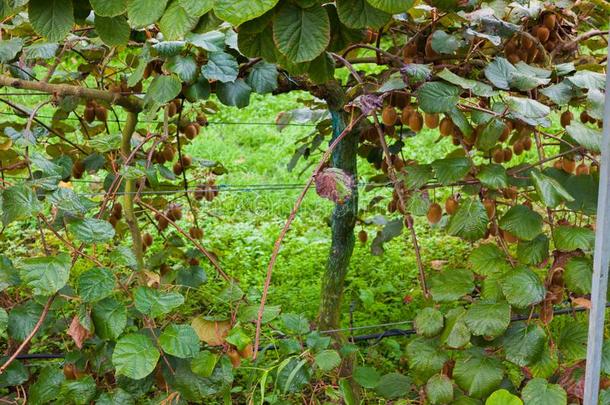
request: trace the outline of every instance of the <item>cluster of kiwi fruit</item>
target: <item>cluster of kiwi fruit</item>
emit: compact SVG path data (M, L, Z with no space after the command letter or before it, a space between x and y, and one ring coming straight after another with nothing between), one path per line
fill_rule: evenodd
M561 16L552 11L547 11L542 13L536 24L531 27L529 31L530 35L538 40L544 47L547 52L553 51L561 41L561 32L559 29L562 20ZM521 61L528 63L542 63L544 60L544 55L538 48L537 44L529 36L521 35L516 35L507 42L504 49L506 57L511 63L515 64Z
M142 93L143 88L142 87L142 81L140 81L133 87L129 87L126 80L123 78L117 83L112 83L108 86L108 90L115 93L123 94Z
M181 206L177 204L170 204L166 209L163 215L159 213L155 215L155 219L157 222L157 226L160 231L164 230L168 227L169 223L168 219L172 221L180 220L183 214Z
M439 123L437 114L426 114L425 117L418 111L416 106L410 103L409 103L403 107L399 116L397 109L391 105L386 106L382 111L382 115L381 116L383 124L388 127L400 124L408 127L417 134L422 129L425 123L428 128L434 128L438 127Z
M584 124L590 123L591 124L596 124L599 128L603 128L603 120L597 120L589 115L584 109L579 115L580 121ZM563 128L566 128L571 122L574 118L573 112L566 110L561 114L560 119L560 123Z
M402 57L404 62L408 64L413 63L417 61L422 61L428 58L434 58L440 56L432 47L432 35L428 35L424 40L422 36L414 38L408 41L402 49Z
M101 122L106 122L108 118L108 112L106 108L102 105L98 104L95 100L88 100L86 103L83 116L85 120L89 123L93 123L96 119Z
M115 202L113 205L108 222L115 228L118 223L122 218L123 217L122 206L120 202Z
M173 173L176 175L181 175L186 169L192 165L192 159L190 156L186 155L182 155L181 158L176 161L173 166Z
M161 165L169 161L170 163L174 159L176 152L174 148L171 144L167 143L159 150L154 151L152 156L152 160Z
M554 168L558 170L563 170L566 174L586 175L598 172L598 165L594 162L588 165L582 160L578 165L575 160L570 157L565 156L561 158L554 161Z
M205 199L210 202L214 200L214 198L218 195L219 191L215 183L214 179L210 179L205 183L198 184L194 193L195 199L199 201Z

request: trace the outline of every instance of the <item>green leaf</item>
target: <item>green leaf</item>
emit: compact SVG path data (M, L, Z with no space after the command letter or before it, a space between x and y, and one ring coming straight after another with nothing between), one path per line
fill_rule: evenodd
M118 388L111 392L105 392L100 395L96 400L95 405L135 405L135 401L133 396L129 393L121 388Z
M537 170L532 170L530 173L534 186L541 200L547 207L554 208L563 202L567 201L570 202L575 200L562 186L557 180L543 174Z
M193 82L197 76L197 71L198 67L196 62L194 58L191 56L176 55L167 60L166 65L167 69L178 76L183 82Z
M510 75L509 82L510 87L522 91L529 91L534 89L539 86L548 84L551 80L548 78L543 78L530 74L519 71L514 72Z
M549 240L547 236L542 233L530 241L519 241L517 247L517 257L521 263L529 265L536 265L544 261L549 255Z
M145 377L152 373L155 368L160 355L159 351L157 350L148 337L141 334L133 333L124 336L118 340L113 352L112 358L112 362L115 367L115 371L117 375L122 375L137 380Z
M60 388L60 392L59 397L60 399L59 403L73 403L76 405L89 405L94 398L96 393L96 385L95 381L91 375L87 375L75 380L64 380Z
M470 342L471 334L465 322L465 318L466 310L461 307L450 309L446 314L445 327L440 337L440 340L442 344L450 348L459 348L463 347Z
M496 302L477 301L468 309L464 321L474 336L483 336L489 338L494 338L502 335L509 325L510 321L510 306L504 302Z
M261 61L254 66L249 73L246 82L256 93L263 94L270 93L278 87L278 73L276 65Z
M570 102L572 98L579 95L579 91L572 86L566 79L561 82L547 87L540 90L540 92L547 97L554 103L561 106L566 105Z
M231 344L237 348L237 350L243 350L250 344L251 340L250 336L240 327L235 327L230 330L228 335L226 336L225 341Z
M315 355L314 359L317 366L323 371L329 371L339 366L341 359L338 352L335 350L324 350Z
M462 179L471 169L471 163L467 158L459 157L448 157L450 158L438 159L431 163L437 178L441 184L448 185Z
M376 387L379 383L381 376L377 369L370 367L363 367L357 366L353 373L353 377L358 384L364 388L368 389L372 389Z
M107 298L98 302L93 306L91 316L95 328L95 332L101 339L114 340L120 336L124 329L127 323L127 311L125 306L120 302L113 298Z
M184 298L180 293L174 292L164 292L151 288L142 286L137 288L134 293L134 303L137 310L143 314L155 318L170 312L184 303Z
M457 360L453 372L453 378L457 385L469 395L475 398L483 398L489 395L499 386L503 379L504 371L501 364L497 359L485 354L481 350L473 349L466 352L463 352Z
M567 78L571 83L580 88L585 89L592 89L605 90L605 81L606 79L605 74L590 71L586 70L579 70L571 77Z
M198 16L190 13L182 7L179 1L173 0L166 9L158 24L164 36L164 39L170 41L184 38L185 34L195 28L199 20Z
M426 307L419 311L414 321L414 326L418 334L428 337L434 336L438 334L442 331L443 327L444 320L443 315L438 309L430 307Z
M496 146L500 138L506 127L506 126L502 120L496 117L492 117L484 126L478 137L476 139L475 144L478 149L485 151L487 151Z
M268 24L262 31L250 32L240 29L238 33L238 45L241 53L250 57L261 57L268 62L275 62L277 58L275 54L276 50L273 38L273 32L272 25Z
M201 75L198 80L187 88L184 93L184 94L188 101L193 102L206 99L208 98L211 92L211 88L208 80Z
M8 324L8 314L4 308L0 308L0 336L4 335L7 330Z
M495 86L501 89L508 90L509 88L509 80L513 74L517 73L517 69L506 59L501 57L496 57L493 61L486 66L484 70L485 77Z
M6 388L11 386L20 385L26 382L29 378L29 373L26 367L19 360L15 360L6 368L0 376L0 388Z
M18 304L11 309L9 313L8 324L8 335L12 338L18 341L23 341L30 334L37 322L42 312L43 307L32 300L29 300L22 304Z
M200 343L199 338L194 329L189 325L182 325L170 324L162 333L159 337L159 343L164 352L179 358L192 358L198 353Z
M507 300L513 306L519 308L525 308L538 303L544 299L546 292L543 284L539 277L531 270L525 267L520 267L511 271L504 276L501 282L501 289Z
M543 220L541 216L530 208L524 205L517 205L510 208L499 221L500 228L510 233L516 237L523 240L531 240L540 234L541 230L542 230Z
M25 184L19 184L14 186L8 187L1 192L1 202L0 206L2 213L2 221L5 226L14 221L28 219L35 216L42 208L33 189Z
M477 177L481 182L485 186L491 189L499 189L507 187L509 181L508 176L506 170L502 165L498 164L490 164L482 167L478 173Z
M561 251L568 252L580 249L584 251L592 251L595 241L595 232L589 228L564 225L554 227L553 235L554 243L556 248Z
M558 337L556 338L555 343L559 349L561 356L563 362L574 362L580 360L586 359L588 332L588 324L584 322L575 322L567 323L562 327Z
M567 395L564 389L559 384L551 384L543 378L535 378L530 380L523 389L522 394L523 399L527 405L567 405Z
M215 0L214 5L214 12L220 19L228 22L235 26L238 26L247 21L251 20L264 14L273 8L278 2L278 0Z
M580 295L591 294L593 266L590 258L584 257L571 257L565 266L565 270L563 276L565 284L570 291Z
M456 37L445 32L441 30L437 30L432 33L431 46L434 51L441 54L453 54L459 48L463 45L463 41L461 41Z
M326 10L318 5L308 8L302 8L294 4L286 3L274 18L273 29L274 40L277 47L280 51L294 63L300 63L310 61L314 59L324 51L328 45L330 40L330 23Z
M457 300L469 293L474 289L474 276L468 269L455 269L453 270L446 270L441 273L433 274L430 278L430 291L434 300L440 302L447 302Z
M555 374L556 371L559 366L559 361L557 351L555 348L551 348L549 345L545 345L545 347L539 359L529 366L533 377L548 378Z
M433 405L442 404L446 404L453 400L454 395L452 382L450 378L442 374L438 374L430 378L426 384L425 389L428 401Z
M592 128L575 120L572 120L571 124L566 127L566 133L579 144L588 150L595 153L601 153L602 134L601 130Z
M241 78L233 82L227 83L218 83L217 85L216 94L219 100L224 104L228 106L235 106L239 108L243 108L249 105L250 97L252 90L250 86Z
M484 205L477 199L471 198L462 200L456 213L450 218L447 229L448 235L457 236L470 241L474 241L483 237L486 232L489 220Z
M415 376L423 382L427 381L432 375L439 373L448 359L447 354L443 351L439 350L438 346L432 341L421 338L413 340L407 345L406 354L411 371L415 373Z
M500 389L493 392L486 400L485 405L523 405L522 400L518 397L512 394L508 391L504 389Z
M116 46L127 45L127 43L131 34L131 29L124 16L120 15L115 17L104 17L96 15L95 18L95 30L106 45L111 46Z
M211 52L207 64L201 67L201 73L209 80L217 80L223 83L233 82L237 79L239 68L237 61L232 55L224 52Z
M127 9L128 0L90 0L90 3L96 15L107 17L114 17L123 14Z
M28 4L28 16L33 29L39 34L45 37L50 41L56 42L60 41L66 37L74 25L73 6L71 0L30 0Z
M433 170L431 165L427 164L415 164L404 167L407 174L405 181L406 184L409 189L417 189L421 187L430 181L434 176Z
M141 28L152 24L161 18L168 2L168 0L160 0L156 1L144 0L128 0L127 9L128 18L131 26L135 28ZM104 1L106 0L99 0Z
M367 0L369 4L378 9L391 14L405 13L414 5L414 0Z
M447 112L458 104L460 91L458 87L442 82L427 82L420 87L417 92L417 98L419 103L419 107L425 112L430 113L438 113Z
M191 371L201 377L207 378L211 376L217 363L219 359L219 355L206 350L198 353L195 356L191 361Z
M181 81L175 76L159 75L152 80L144 100L148 103L153 102L161 104L164 104L177 97L181 90Z
M74 221L68 224L68 230L74 235L75 239L87 244L99 243L106 242L114 238L115 233L114 229L110 223L103 220L92 218L86 218L84 219Z
M587 94L587 111L590 117L599 120L603 120L604 115L604 111L605 95L600 91L596 89L590 89Z
M399 373L390 373L381 377L381 378L376 388L377 393L384 398L389 399L399 398L404 396L410 391L411 387L411 382L410 378Z
M69 255L65 253L60 253L54 256L24 259L20 264L20 276L22 280L28 287L32 288L35 295L42 295L47 296L52 295L65 286L68 280L71 266L71 259Z
M512 324L507 331L502 340L504 350L506 355L506 359L521 367L527 366L538 360L543 353L546 342L546 335L543 329L537 324L531 323L529 325L523 322L518 322Z
M457 75L446 68L437 74L437 76L446 81L452 84L459 86L463 89L472 91L473 94L479 96L484 97L488 97L492 96L496 94L492 87L485 83L480 82L475 80L468 79L458 75Z
M212 10L215 0L178 0L178 2L182 8L186 10L190 14L197 17L200 17Z
M7 40L0 40L0 62L6 63L14 59L21 50L23 46L23 38L14 38Z
M380 10L372 6L365 0L337 0L336 4L338 16L341 22L349 28L364 28L368 27L373 28L379 28L387 23L390 19L391 15Z
M38 375L38 379L29 387L28 394L28 400L33 404L38 404L47 403L57 399L59 394L61 385L65 380L65 376L61 369L53 365L43 367Z
M507 96L505 99L509 110L513 114L510 114L531 124L535 124L540 123L548 126L548 116L550 115L551 111L549 107L535 100L527 98Z
M484 276L496 273L501 273L505 271L509 268L505 254L496 244L483 244L472 250L469 258L469 262L472 267L472 270L476 273Z

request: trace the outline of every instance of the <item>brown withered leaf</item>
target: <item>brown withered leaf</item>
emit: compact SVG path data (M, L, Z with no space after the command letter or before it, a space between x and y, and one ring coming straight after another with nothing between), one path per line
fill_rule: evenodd
M91 337L91 332L82 325L77 315L75 315L72 320L67 332L68 335L72 337L76 345L80 349L82 349L84 341Z
M229 321L214 321L206 320L201 317L197 317L192 320L191 325L197 334L200 340L211 346L219 346L223 344L228 333L231 328L231 325Z
M320 173L316 175L315 179L316 191L321 197L326 198L341 205L351 198L353 192L354 184L353 178L341 169L331 168L326 168Z
M574 306L578 307L582 307L587 309L591 309L591 305L592 305L590 300L582 297L572 297L571 300Z

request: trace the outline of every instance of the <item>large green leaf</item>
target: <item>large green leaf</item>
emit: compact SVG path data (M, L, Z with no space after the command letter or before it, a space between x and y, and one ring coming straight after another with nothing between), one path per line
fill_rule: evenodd
M86 375L86 376L71 380L64 380L60 388L59 399L58 403L73 403L76 405L87 405L92 402L96 394L96 383L91 375Z
M475 143L476 147L481 150L486 151L490 150L492 147L496 146L500 138L506 127L506 125L500 118L494 117L484 124L483 129L477 137Z
M504 302L493 302L477 301L468 309L464 321L474 336L484 336L490 338L494 338L500 336L508 328L510 321L510 306Z
M543 284L539 277L531 270L525 267L519 267L505 274L501 282L501 289L507 300L513 306L519 308L524 308L539 303L544 299L546 292Z
M137 380L145 377L152 373L160 356L159 352L148 337L137 333L133 333L124 336L118 340L113 352L112 359L117 375L122 375Z
M197 71L198 67L196 62L194 58L191 56L176 55L167 60L166 65L169 70L173 73L177 74L180 79L184 82L193 82L197 76Z
M294 63L300 63L313 60L325 50L329 43L330 37L330 24L328 16L324 8L317 5L307 8L302 8L294 4L286 3L280 10L274 19L273 28L274 40L279 50Z
M461 307L450 309L446 314L445 327L440 336L440 340L442 344L450 348L460 348L469 343L471 335L469 330L465 322L465 318L466 310Z
M507 187L509 180L506 169L502 165L498 164L490 164L482 167L478 173L477 172L477 177L485 187L492 189L501 189Z
M200 17L206 13L207 13L213 8L215 0L178 0L181 7L185 9L188 13L197 17Z
M34 30L39 34L54 42L60 41L66 37L74 24L73 7L71 0L30 0L28 4L28 16Z
M474 95L485 97L489 97L496 94L492 87L485 83L480 82L475 80L468 79L458 75L457 75L446 68L437 74L437 76L450 83L459 86L463 89L472 91Z
M129 40L131 29L128 24L126 18L122 15L114 17L105 17L96 15L95 20L95 27L96 31L104 43L109 46L117 46L126 45Z
M33 189L25 184L20 184L5 188L1 193L2 200L1 201L0 207L2 214L2 221L5 226L14 221L28 219L31 217L36 215L41 208L41 205L37 198Z
M68 226L68 230L74 235L75 239L88 244L105 242L110 240L114 237L115 233L114 229L110 223L103 220L92 218L85 218L85 219L73 221Z
M567 395L564 389L558 384L551 384L543 378L534 378L527 383L522 392L522 396L526 405L567 405Z
M540 234L542 229L543 221L541 216L530 208L524 205L517 205L510 208L499 221L500 228L523 240L531 240Z
M385 24L390 20L391 15L380 10L372 6L365 0L336 0L337 13L341 22L348 27L353 28L364 28L368 27L373 28L379 28Z
M15 360L6 368L0 376L0 388L6 388L12 386L24 384L29 378L29 373L27 368L19 360Z
M453 384L450 378L445 375L439 374L430 378L426 384L425 389L428 401L433 405L442 404L446 404L453 400L454 393Z
M554 343L557 345L561 354L562 361L567 362L574 362L580 360L586 359L588 332L588 324L585 322L579 322L574 319L574 322L566 323L562 328Z
M91 316L95 329L96 335L103 339L113 340L119 337L123 331L127 323L127 311L125 306L120 302L113 298L107 298L98 302L93 306Z
M10 61L14 59L21 50L23 46L23 39L19 38L14 38L7 40L0 40L0 62L5 63Z
M43 306L31 300L29 300L24 303L15 306L9 311L8 326L8 333L10 337L18 341L24 341L34 328L43 310Z
M448 34L442 30L437 30L432 33L430 45L435 52L443 54L454 54L456 50L462 46L463 42L456 36Z
M412 370L417 378L423 382L427 381L431 376L440 372L443 366L448 359L446 353L438 349L437 345L432 341L419 338L412 341L407 345L406 354L410 369Z
M128 0L127 9L128 18L131 26L135 28L140 28L155 23L162 16L168 2L168 0L158 0L154 1L146 0ZM99 0L104 1L106 0Z
M585 89L594 89L603 90L605 87L605 74L600 73L587 70L578 70L573 76L566 78L576 86Z
M159 75L152 81L148 89L145 99L148 102L153 102L161 104L165 104L175 98L181 92L181 82L176 76L172 75L171 76L165 75Z
M124 13L127 9L128 0L90 0L90 3L96 15L107 17L112 17L120 15Z
M563 187L556 179L547 176L536 170L532 170L530 173L531 178L537 192L541 200L547 207L554 208L563 202L570 202L575 200Z
M262 15L273 8L278 2L278 0L215 0L214 5L214 12L220 19L228 22L235 26L240 25L245 22L253 19Z
M317 366L323 371L329 371L339 366L341 362L341 358L338 352L335 350L326 349L316 354L314 359Z
M262 61L256 64L251 70L245 82L257 93L262 94L269 93L276 89L278 85L278 73L276 65Z
M566 128L566 132L579 144L591 152L598 153L601 151L602 135L602 130L592 128L575 120L573 120Z
M542 233L530 241L519 241L517 248L517 256L520 262L524 264L530 264L537 265L549 257L549 240L546 234Z
M512 324L507 331L502 340L504 350L506 355L506 359L522 367L528 366L538 360L543 353L546 342L546 335L544 331L539 325L534 323L528 324L524 322L518 322Z
M180 2L176 0L173 0L169 5L165 11L159 22L159 26L164 36L164 39L169 41L183 38L185 34L192 30L197 24L199 20L198 16L190 13L189 11L182 7Z
M484 206L478 199L472 198L461 200L458 210L450 219L448 224L447 231L450 235L457 236L470 241L474 241L480 239L485 235L489 219Z
M28 388L28 401L33 404L41 404L51 402L56 399L59 394L61 385L65 379L64 374L60 368L54 365L45 366L40 372L36 381Z
M440 113L449 111L456 106L459 100L460 89L453 85L447 84L443 82L429 82L422 85L417 92L417 98L419 103L419 107L425 112L430 113Z
M173 356L181 358L191 358L195 356L199 350L200 343L199 338L194 329L189 325L181 325L171 324L165 328L159 338L159 343L162 349L167 353Z
M415 318L414 322L414 326L418 334L428 337L434 336L440 333L443 328L444 318L443 320L443 315L438 309L430 307L426 307L419 312Z
M86 302L95 302L107 297L112 294L115 286L115 278L110 270L95 267L81 273L77 279L76 286L79 296Z
M239 78L233 82L225 83L218 83L217 86L216 94L219 100L224 104L230 106L234 106L239 108L243 108L249 105L250 97L252 90L251 88L243 79Z
M485 77L495 86L501 89L508 90L509 88L509 82L512 75L518 71L507 59L500 57L496 57L492 62L488 63L484 70Z
M451 270L446 270L441 273L433 274L430 278L430 291L434 300L440 302L447 302L459 299L473 290L474 286L474 276L468 269L453 269Z
M500 389L493 392L486 400L485 405L523 405L522 400L505 389Z
M166 314L170 312L184 303L184 298L179 292L164 292L148 287L137 287L134 293L134 301L136 309L140 312L153 318Z
M592 275L593 271L591 259L587 257L571 257L565 266L563 278L564 276L564 281L569 291L582 295L591 293L592 279Z
M65 253L61 253L52 256L24 259L20 264L20 276L22 280L28 287L32 288L35 295L43 295L47 296L55 293L65 286L68 280L71 266L71 259L69 255Z
M223 83L233 82L237 79L239 68L237 61L232 55L224 52L210 52L207 64L201 67L201 73L209 80L217 80Z
M553 238L555 246L558 250L568 252L580 249L584 251L591 251L593 248L595 240L595 234L593 230L588 228L564 225L560 225L555 227L553 231Z
M403 397L410 391L411 385L411 380L410 378L399 373L393 372L382 376L376 388L377 393L382 397L387 399L391 399Z
M471 167L471 163L467 158L461 157L447 157L449 158L439 159L431 163L437 178L441 184L448 185L462 179L469 171Z
M488 355L477 349L473 349L461 354L457 360L453 372L453 377L458 386L466 392L470 396L477 398L483 398L487 396L499 386L503 378L504 372L502 365L498 360Z
M381 376L379 372L376 368L370 367L364 367L358 366L354 368L353 376L354 380L361 386L364 388L370 389L375 388L378 384L380 380Z
M369 4L376 8L381 10L387 13L393 14L404 13L413 6L415 0L367 0Z
M219 355L210 351L206 350L197 353L191 362L191 371L201 377L209 377L211 376L218 361Z
M472 250L469 258L469 262L472 267L472 270L476 273L484 276L496 273L501 273L507 270L509 267L505 253L496 245L487 243L488 244L483 244Z

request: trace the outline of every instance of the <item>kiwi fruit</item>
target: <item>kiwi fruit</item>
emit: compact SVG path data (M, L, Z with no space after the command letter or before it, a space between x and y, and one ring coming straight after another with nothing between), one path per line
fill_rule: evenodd
M509 187L504 189L503 188L503 193L504 197L508 199L515 200L518 196L518 191L516 187Z
M573 118L573 113L570 111L566 110L561 114L560 119L561 126L564 128L568 126L571 122Z
M512 244L518 242L518 238L508 232L503 230L502 233L502 237L507 243Z
M522 154L524 150L524 147L521 141L517 141L513 146L513 148L514 154L518 156Z
M397 117L398 119L396 110L392 107L388 106L383 109L382 114L382 121L384 125L388 126L392 126L396 123Z
M200 263L198 259L196 258L191 258L188 260L188 264L191 266L198 266Z
M539 26L536 32L536 35L540 42L544 44L545 43L549 40L550 34L550 30L545 26Z
M523 138L521 142L525 151L527 151L531 150L532 146L532 139L528 136L524 138Z
M555 14L552 13L548 13L544 15L543 20L543 24L547 29L552 30L555 28L557 18Z
M165 145L162 151L163 157L164 157L166 161L172 161L175 153L173 148L171 145L167 144L168 145Z
M174 205L170 207L169 211L171 214L174 220L180 220L182 217L182 211L181 207L177 205Z
M108 222L115 228L117 224L120 221L115 216L111 216L108 218Z
M452 134L454 125L452 121L449 117L445 117L440 121L439 128L439 132L444 136L448 136Z
M183 171L183 167L181 163L180 162L176 162L175 164L174 162L173 169L172 167L173 172L176 176L181 175Z
M84 114L84 118L88 123L92 123L95 119L96 114L95 113L95 107L89 105L85 107Z
M441 206L437 203L432 203L429 208L427 212L427 218L430 224L436 224L441 221L442 215L442 210Z
M171 101L168 105L168 116L171 117L175 116L177 113L177 109L176 105L172 102Z
M492 160L496 163L500 164L504 162L504 151L501 149L497 149L493 152L492 156Z
M452 140L452 144L455 146L459 146L461 145L460 140L458 137L453 137Z
M115 202L112 208L112 215L118 219L121 219L122 215L122 206L119 202Z
M393 213L395 212L397 208L397 204L396 200L393 199L388 203L387 210L389 213Z
M582 111L580 115L580 119L582 123L594 122L594 118L593 120L586 111Z
M511 149L507 147L503 151L503 156L504 162L508 162L512 159L513 155L513 153Z
M163 216L161 216L157 219L157 223L159 230L163 231L164 230L168 227L169 223L169 222L167 218Z
M404 46L402 52L404 60L405 59L412 58L416 56L417 54L417 44L415 41L411 41L406 45Z
M427 113L425 114L424 115L424 120L426 127L430 128L431 129L437 128L439 125L439 114Z
M559 159L554 161L553 167L558 170L562 170L562 163L561 159Z
M142 239L142 243L147 247L151 246L153 242L153 238L151 234L147 232L143 234Z
M576 175L588 175L590 171L589 172L589 167L583 162L584 163L580 163L576 168Z
M521 45L522 43L523 48L528 50L532 48L534 44L533 40L531 38L523 36L521 40Z
M419 112L415 112L411 114L409 118L408 125L414 132L418 132L422 129L423 125L423 117L421 113Z
M454 215L457 211L459 207L459 204L455 197L451 196L446 200L445 205L445 211L450 215Z
M562 160L562 168L566 173L570 173L570 174L574 172L576 165L574 160L567 158L564 157Z
M200 185L201 186L198 186L194 192L194 197L196 200L200 201L204 198L205 194L205 187Z
M195 227L191 227L189 230L189 235L194 239L201 239L203 236L203 231L201 228Z
M367 242L368 236L367 232L364 230L360 230L358 234L358 238L361 243L364 244Z
M495 213L495 201L491 199L485 199L483 202L483 204L486 210L489 219L491 219L494 217Z
M512 129L512 125L508 125L511 123L509 122L507 122L504 127L504 129L499 138L500 143L501 142L505 142L508 138Z
M95 116L97 120L102 122L106 122L108 117L108 113L106 108L102 106L96 106L95 109Z
M185 135L187 138L192 140L193 139L198 135L198 130L196 126L192 124L190 124L186 126L184 130Z
M166 161L164 154L160 151L158 151L154 153L154 159L158 164L163 165Z
M408 124L409 120L411 116L415 111L415 110L411 104L407 104L402 110L401 115L401 122L404 124Z
M182 155L181 159L181 163L183 167L190 167L192 163L192 159L190 156L186 155Z
M511 54L507 54L507 58L511 64L516 64L521 60L520 56L516 53L509 53Z

